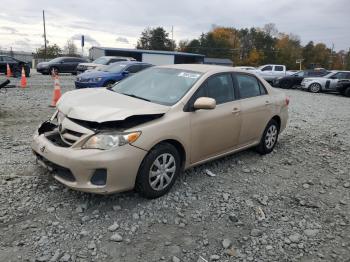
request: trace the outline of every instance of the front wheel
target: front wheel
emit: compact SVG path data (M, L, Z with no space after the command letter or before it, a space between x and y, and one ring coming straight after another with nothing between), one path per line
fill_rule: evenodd
M321 85L317 83L312 83L309 88L309 91L313 93L317 93L321 91Z
M145 197L150 199L159 197L167 193L171 188L180 172L181 166L180 156L176 148L172 145L168 143L164 143L158 145L152 149L144 159L141 165L136 179L135 188L141 195Z
M114 81L107 81L103 86L108 88L113 86L115 83Z
M278 139L279 129L279 124L273 119L271 119L269 123L267 125L264 131L260 142L256 149L257 149L258 153L263 154L261 155L267 154L272 152L276 144Z

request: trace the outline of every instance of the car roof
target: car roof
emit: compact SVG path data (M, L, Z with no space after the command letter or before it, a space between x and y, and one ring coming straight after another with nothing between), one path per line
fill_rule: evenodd
M167 65L157 66L160 68L171 68L183 70L195 71L203 73L207 73L226 72L233 72L231 71L247 73L250 71L237 69L229 66L214 65L200 64L174 64L172 65Z
M151 65L153 64L143 62L135 61L118 61L120 62L110 63L113 64L127 64L125 65L140 64Z
M128 58L129 59L134 57L120 56L100 56L102 57L98 57L101 58L111 59L114 58Z

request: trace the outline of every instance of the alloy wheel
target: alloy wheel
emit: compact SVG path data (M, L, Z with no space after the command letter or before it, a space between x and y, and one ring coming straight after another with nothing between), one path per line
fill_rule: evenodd
M320 85L316 83L314 83L310 85L310 91L314 93L318 93L320 90Z
M168 153L164 153L164 154L159 155L155 160L152 165L149 172L149 183L152 188L153 189L157 191L163 190L165 188L171 183L174 177L176 170L176 162L174 156Z
M267 149L272 149L275 144L277 140L278 129L277 128L275 125L271 125L268 129L266 133L265 140L265 144Z

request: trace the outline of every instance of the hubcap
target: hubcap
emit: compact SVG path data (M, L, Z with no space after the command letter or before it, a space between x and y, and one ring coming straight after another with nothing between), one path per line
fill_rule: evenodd
M152 189L159 191L164 189L165 188L170 184L173 179L174 175L176 171L176 164L175 159L172 155L168 153L164 153L164 154L159 155L153 163L150 169L149 178L149 182Z
M275 145L277 138L277 127L275 125L271 125L267 131L265 138L265 144L267 148L267 149L271 149Z

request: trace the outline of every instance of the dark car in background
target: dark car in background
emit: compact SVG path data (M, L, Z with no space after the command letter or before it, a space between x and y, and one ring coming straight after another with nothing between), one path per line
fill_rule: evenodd
M273 86L287 89L294 88L300 85L304 78L311 77L320 77L324 76L330 72L326 70L302 70L304 71L299 71L291 75L278 78L273 82Z
M7 64L9 64L13 76L17 77L21 76L21 72L23 66L24 68L26 77L29 77L30 75L30 68L29 64L25 62L14 58L10 56L2 55L0 55L0 73L2 73L6 74L7 70Z
M78 64L85 62L87 62L87 60L83 58L77 57L59 57L46 62L42 62L37 65L37 72L39 72L43 74L50 74L53 70L57 73L66 73L77 74L77 68Z
M101 57L100 57L90 63L80 63L77 67L77 73L79 74L84 72L87 70L97 70L101 69L106 66L113 63L117 62L128 61L136 61L134 58L130 57L110 56L103 56Z
M347 97L350 97L350 79L341 79L343 80L339 80L336 87L337 91L341 94Z
M75 88L82 88L105 87L109 87L113 85L117 82L129 76L152 66L151 64L134 61L126 61L122 62L117 62L109 65L100 70L96 70L88 71L78 75L75 84Z

